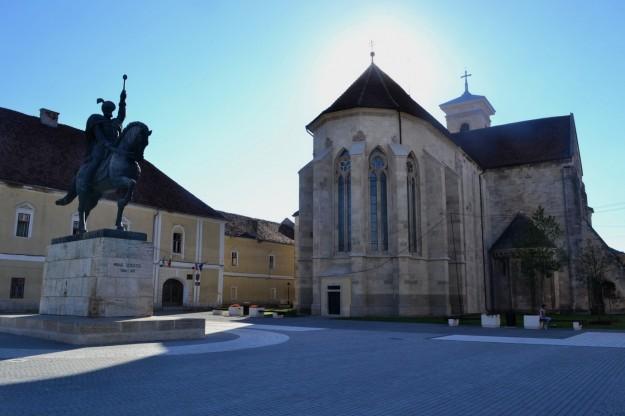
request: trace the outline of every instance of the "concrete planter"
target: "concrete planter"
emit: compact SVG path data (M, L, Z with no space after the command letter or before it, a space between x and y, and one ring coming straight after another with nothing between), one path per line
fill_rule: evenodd
M524 315L524 328L527 329L541 329L542 325L540 321L540 316L538 315Z
M491 315L486 314L482 314L481 317L481 326L485 328L499 328L500 326L500 316L499 314Z
M283 316L283 315L280 314L276 312L273 312L273 318L279 319L284 317Z
M457 327L459 324L459 319L454 319L450 318L449 320L448 318L448 325L451 327Z
M261 307L250 307L249 310L249 317L263 317L265 309Z
M577 331L582 330L582 326L581 322L575 321L574 320L572 324L573 330Z
M228 308L228 312L229 316L242 316L244 315L243 308L242 306L231 306Z

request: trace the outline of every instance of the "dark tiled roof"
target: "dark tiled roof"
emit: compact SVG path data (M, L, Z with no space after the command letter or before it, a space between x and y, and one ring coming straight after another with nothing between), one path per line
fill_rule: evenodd
M553 243L536 227L530 218L523 214L518 213L516 216L493 245L491 250L500 250L524 248L545 247L555 247Z
M61 190L66 190L85 155L86 149L86 141L83 130L60 124L56 128L43 125L38 118L0 107L0 180L23 185L38 186ZM140 163L142 172L132 202L168 211L219 219L224 219L221 215L189 192L146 160Z
M231 213L220 211L227 221L225 229L225 234L232 237L238 237L255 239L260 241L264 241L294 245L293 235L294 235L293 225L289 230L285 221L291 222L287 219L281 224L269 221L253 218ZM286 234L282 232L286 230Z
M286 218L281 222L278 231L282 234L293 240L294 240L295 236L294 235L295 230L294 229L295 225L290 219Z
M467 90L460 96L456 98L441 104L440 103L440 107L442 107L472 101L480 99L488 101L485 96L472 94Z
M452 134L452 140L484 168L488 169L501 167L563 159L572 157L573 152L572 129L574 125L573 115L563 116L531 120L456 133Z
M448 130L442 125L437 120L418 104L393 80L377 66L372 63L356 81L329 107L317 116L307 127L308 128L322 116L328 113L355 108L376 108L397 110L414 116L423 119L431 124L445 135L449 136Z

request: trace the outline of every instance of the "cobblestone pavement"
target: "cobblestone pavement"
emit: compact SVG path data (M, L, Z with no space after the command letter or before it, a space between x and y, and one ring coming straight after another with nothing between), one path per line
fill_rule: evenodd
M207 318L207 340L83 348L0 333L0 413L0 415L303 415L625 415L625 333L560 330L483 329L476 327L449 328L441 325L322 320L318 318L266 319L242 320L195 314Z

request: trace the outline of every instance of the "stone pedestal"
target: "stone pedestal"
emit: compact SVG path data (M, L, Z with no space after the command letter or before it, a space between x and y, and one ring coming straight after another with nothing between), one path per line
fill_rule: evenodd
M147 234L104 229L86 233L81 235L53 239L49 247L45 265L40 306L40 314L92 317L130 317L151 316L153 312L153 245L147 241Z

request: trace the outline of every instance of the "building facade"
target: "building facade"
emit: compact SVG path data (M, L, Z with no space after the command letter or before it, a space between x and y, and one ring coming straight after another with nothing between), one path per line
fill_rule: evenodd
M281 223L277 223L224 212L220 212L227 220L225 232L224 287L224 304L293 305L296 291L295 282L294 225L290 220L286 219Z
M538 300L560 310L588 310L589 304L588 279L576 264L584 244L594 244L609 258L610 266L606 276L615 284L613 310L623 310L624 277L622 264L592 228L582 177L582 170L573 116L556 117L492 127L490 118L496 111L484 96L470 94L467 83L463 95L440 106L446 115L447 128L439 123L374 63L332 104L306 127L313 140L313 159L300 170L300 197L296 228L296 251L299 306L316 314L346 316L381 315L445 315L500 310L534 310ZM529 287L518 267L518 252L527 248L510 237L516 217L530 217L540 207L556 219L564 233L550 244L564 252L559 271L540 277L540 293ZM517 234L527 233L532 222L516 221Z

